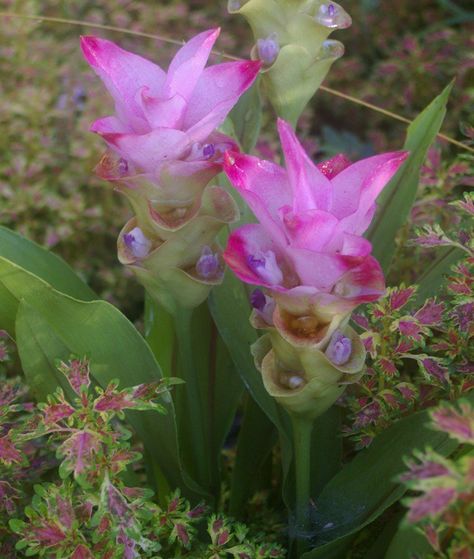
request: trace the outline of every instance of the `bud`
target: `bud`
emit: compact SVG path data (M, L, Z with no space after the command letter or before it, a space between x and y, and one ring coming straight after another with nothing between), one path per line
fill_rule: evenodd
M347 325L341 327L334 334L334 324L325 325L319 340L308 343L308 340L303 338L299 344L284 338L278 329L260 323L259 327L264 327L269 332L260 338L251 348L257 367L261 372L264 385L268 393L290 413L303 418L312 420L326 411L342 394L346 385L358 381L365 362L365 350L362 342L356 332ZM342 344L343 349L334 350L334 337ZM257 325L253 314L253 325ZM336 355L336 360L330 359ZM339 364L335 361L345 361Z
M233 222L238 217L238 209L233 199L223 188L211 186L206 188L203 194L199 211L192 219L173 229L157 228L143 232L137 225L137 217L130 220L121 231L118 241L118 253L120 262L131 269L153 298L161 304L170 312L175 312L177 304L185 308L194 308L206 299L211 288L222 281L224 269L220 255L221 249L215 242L215 237L224 224Z
M280 49L279 46L276 33L273 33L265 39L258 39L256 46L258 58L262 61L265 66L269 66L274 63L278 55Z
M257 43L252 52L252 58L261 60L264 64L262 75L263 88L279 116L295 123L306 105L326 76L333 62L344 53L343 45L337 41L327 41L329 35L335 30L348 28L351 24L351 18L341 6L334 2L323 2L319 0L250 0L244 1L230 0L228 4L229 13L239 14L246 18L252 30Z

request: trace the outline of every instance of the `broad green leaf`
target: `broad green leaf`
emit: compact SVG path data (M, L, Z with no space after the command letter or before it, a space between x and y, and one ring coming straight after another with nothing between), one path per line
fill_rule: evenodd
M251 345L257 340L257 333L249 321L251 310L247 291L243 283L227 270L222 284L213 289L209 298L209 306L214 320L221 336L226 344L236 368L240 374L246 387L264 412L277 427L288 434L288 425L284 426L283 419L283 413L275 401L266 391L260 373L256 369L250 349Z
M231 490L229 508L229 513L235 517L239 517L248 501L257 489L257 484L263 467L277 441L276 430L274 425L265 414L253 398L249 397L245 406L245 410L237 442L235 463L232 471Z
M433 550L425 536L421 532L419 528L413 525L408 524L402 521L389 546L384 559L411 559L415 556L424 557L429 555Z
M454 247L444 247L439 250L439 254L437 258L428 268L418 280L417 282L419 286L416 295L416 302L421 305L428 298L437 295L446 283L446 277L450 272L451 267L467 254L461 249Z
M414 450L423 449L428 446L443 455L448 455L457 447L457 443L451 439L447 434L435 431L428 426L429 418L427 409L399 421L378 436L367 450L362 451L333 478L325 487L317 500L317 515L314 527L316 549L303 555L304 559L315 559L326 558L330 550L339 545L338 540L348 537L373 521L404 494L405 488L396 481L397 477L407 469L403 457L412 455ZM468 399L474 400L474 395L470 395Z
M145 292L144 327L145 339L153 352L165 376L172 376L172 371L175 348L175 336L173 318L164 308L156 302Z
M159 380L162 376L160 369L149 348L138 332L122 313L105 301L80 301L58 292L44 281L4 258L0 258L0 288L11 297L9 310L16 315L12 317L0 312L0 328L16 318L16 339L23 368L34 393L41 399L59 384L55 368L56 359L68 359L71 354L88 357L91 361L91 373L96 382L105 387L111 379L118 379L123 387ZM192 491L199 492L197 488L182 469L177 440L173 403L169 397L166 403L167 414L162 416L152 412L136 412L129 415L130 422L148 450L173 486L189 486ZM2 302L0 298L0 308L3 312Z
M70 296L80 300L93 300L99 298L95 294L75 273L64 260L33 242L0 225L0 256L7 259L44 280L57 290Z
M325 486L337 473L341 469L342 463L342 449L341 422L341 409L337 406L333 406L316 420L313 429L312 439L311 460L313 471L311 482L311 495L315 500Z
M262 120L262 102L259 90L259 78L254 83L251 88L246 91L240 98L237 104L232 110L229 115L230 120L232 121L235 134L244 152L250 152L257 142L260 131Z
M404 147L411 154L384 190L378 200L378 210L368 234L369 239L373 245L373 254L380 263L384 271L387 272L391 263L395 250L395 240L397 233L407 220L412 206L416 197L420 171L428 150L440 129L446 113L446 106L453 83L451 83L443 91L409 126Z
M398 513L393 516L382 526L380 531L376 531L376 536L375 541L371 542L370 548L366 552L363 559L379 559L383 558L386 559L386 552L397 530L401 520L403 518L403 514Z
M176 376L182 376L187 382L176 389L176 402L181 446L185 452L185 462L201 485L216 497L220 491L221 481L220 477L221 449L232 423L243 392L243 384L235 370L226 347L223 343L212 320L207 304L204 304L193 310L190 317L187 311L177 311L175 319L175 329L179 352L178 365ZM190 319L191 321L188 330L182 331L183 322Z

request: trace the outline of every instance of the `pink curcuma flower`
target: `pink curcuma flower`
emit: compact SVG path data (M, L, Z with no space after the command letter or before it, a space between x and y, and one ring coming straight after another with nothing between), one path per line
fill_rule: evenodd
M157 65L137 55L122 49L111 41L95 37L82 37L81 46L86 60L102 80L115 101L116 115L98 119L90 129L104 138L111 149L121 157L113 178L146 174L158 177L165 168L166 175L177 176L185 179L198 176L200 181L206 183L221 170L223 152L236 145L231 139L214 131L221 124L240 96L254 81L261 66L260 62L244 61L224 63L205 68L211 50L219 34L220 29L211 29L196 36L184 45L176 54L166 72ZM109 167L102 174L110 173Z
M288 123L279 119L278 127L286 163L286 169L273 163L235 152L227 152L224 168L231 182L248 204L260 223L244 225L231 234L224 256L225 260L238 277L245 282L267 288L277 300L280 307L294 314L312 314L329 319L332 315L349 313L358 304L375 300L381 296L385 289L383 273L378 263L371 255L371 243L362 236L369 226L374 215L376 198L407 157L405 152L384 153L351 164L344 156L338 156L317 166L309 159Z

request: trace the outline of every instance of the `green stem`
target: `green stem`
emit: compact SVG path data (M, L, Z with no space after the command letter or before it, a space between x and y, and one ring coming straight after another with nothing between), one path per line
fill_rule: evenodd
M294 534L297 551L297 557L299 557L306 551L310 526L310 478L311 436L313 425L313 421L292 415L293 438L295 467L296 493L296 524Z
M202 396L199 383L199 375L194 363L193 355L191 326L192 310L180 309L175 312L175 329L178 348L180 377L186 382L183 388L185 394L184 399L187 414L182 412L182 417L186 425L180 426L190 433L193 460L196 470L198 481L203 487L207 486L209 471L207 460L208 448L204 431L202 400Z

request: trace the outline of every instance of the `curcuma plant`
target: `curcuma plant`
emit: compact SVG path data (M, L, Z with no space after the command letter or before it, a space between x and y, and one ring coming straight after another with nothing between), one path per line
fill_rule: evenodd
M99 297L62 259L5 227L0 227L0 549L2 557L205 559L348 559L467 558L472 542L472 332L473 196L454 189L439 215L456 212L453 224L429 221L409 239L409 225L419 226L432 200L416 202L420 171L444 118L451 84L409 125L405 143L397 150L352 160L342 152L321 161L312 156L297 128L299 118L344 47L330 32L350 28L352 19L340 4L310 0L230 0L228 10L248 21L255 40L247 59L208 64L221 29L202 31L178 48L166 69L99 36L81 38L82 55L113 98L113 115L97 119L90 128L107 146L95 173L125 196L133 214L117 233L118 258L131 279L144 288L144 311L137 328L115 306ZM281 161L253 150L266 111L265 134L280 135ZM412 269L400 258L410 251L418 262ZM24 379L9 378L21 366Z

